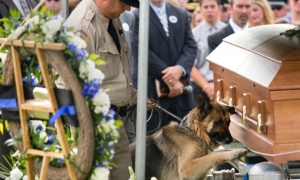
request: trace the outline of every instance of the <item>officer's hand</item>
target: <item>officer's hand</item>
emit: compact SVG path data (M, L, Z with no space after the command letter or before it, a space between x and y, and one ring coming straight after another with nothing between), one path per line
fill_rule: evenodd
M149 110L153 109L152 101L147 97L147 110Z
M204 86L202 90L207 94L211 101L212 99L213 101L214 95L214 84L215 83L211 82L209 83L205 86Z
M170 92L168 96L169 97L175 97L181 95L183 93L183 89L184 85L178 80L176 82L169 86L168 84L169 90L170 88Z
M170 84L171 85L176 81L178 81L181 77L183 73L182 69L180 68L182 67L175 65L177 66L173 66L169 67L162 71L162 75L163 73L164 75L162 78L166 84Z

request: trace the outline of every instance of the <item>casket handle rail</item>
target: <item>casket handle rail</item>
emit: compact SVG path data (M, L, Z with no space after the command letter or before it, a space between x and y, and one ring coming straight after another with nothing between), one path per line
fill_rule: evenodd
M217 85L218 91L216 93L216 101L219 102L220 102L223 97L224 99L223 90L223 80L221 79L217 79Z
M230 88L230 97L228 105L229 103L229 106L236 106L237 105L236 102L236 88L237 87L233 86L228 87Z
M266 119L265 103L265 102L261 100L259 100L258 103L258 110L259 112L257 118L257 133L265 133L267 132L266 123L265 125Z

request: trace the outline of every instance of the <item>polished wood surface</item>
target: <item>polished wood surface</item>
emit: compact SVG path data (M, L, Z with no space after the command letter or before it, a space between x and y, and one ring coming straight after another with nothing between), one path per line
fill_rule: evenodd
M285 163L289 160L300 160L300 66L300 42L298 38L290 38L279 34L294 27L293 25L281 25L277 24L254 27L244 31L239 32L227 37L223 41L207 58L210 63L210 68L214 73L214 79L216 99L219 103L223 103L234 106L238 112L232 118L232 122L230 128L233 137L251 149L265 154L262 155L270 161L281 163Z

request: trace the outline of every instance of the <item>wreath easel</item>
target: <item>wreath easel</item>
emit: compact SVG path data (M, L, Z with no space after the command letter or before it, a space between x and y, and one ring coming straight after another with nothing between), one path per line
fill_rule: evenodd
M6 45L10 45L11 49L8 53L3 69L2 85L11 85L15 84L17 88L18 103L20 118L20 122L13 121L9 121L9 126L13 136L16 137L20 129L22 130L22 143L17 143L17 148L28 158L27 165L27 173L29 180L34 179L33 172L40 175L40 179L58 180L61 179L84 179L87 174L81 172L89 172L92 167L94 143L93 139L94 137L90 112L81 94L82 90L74 72L67 64L61 51L65 49L65 45L57 43L45 43L43 46L32 40L35 35L29 35L23 43L21 40L9 40L4 38L0 38L0 44L6 43ZM62 146L63 154L51 152L45 152L41 150L30 149L30 145L28 131L28 125L26 111L31 110L46 111L54 114L58 109L56 100L54 94L49 75L46 68L46 62L52 66L58 73L65 83L66 89L70 89L72 91L77 113L77 118L80 125L78 133L78 152L75 158L76 169L71 162L66 161L67 168L57 168L49 166L49 157L60 158L68 157L69 153L70 153L69 148L64 137L63 126L62 122L60 118L55 122L55 126L58 132L59 139ZM45 107L31 105L26 103L24 97L20 64L22 59L29 55L29 53L36 54L40 65L44 83L48 91L51 106ZM30 155L42 156L43 160L41 169L38 168L37 164L34 164ZM76 170L77 167L80 171Z

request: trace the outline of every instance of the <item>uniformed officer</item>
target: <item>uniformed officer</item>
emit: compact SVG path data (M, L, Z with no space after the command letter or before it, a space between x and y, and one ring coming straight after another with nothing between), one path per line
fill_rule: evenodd
M121 23L119 19L120 14L126 10L130 11L130 6L139 7L139 0L82 0L74 10L66 21L64 25L74 28L74 34L81 37L87 44L87 51L90 53L97 53L106 63L105 65L97 66L105 75L105 78L101 86L105 89L109 89L108 95L109 93L112 108L118 111L121 116L126 115L126 106L136 103L136 91L132 86L129 67L129 60L128 53L129 49L124 36ZM130 157L128 140L123 127L119 129L121 137L115 148L116 153L113 160L117 167L111 170L110 180L129 180L129 175L128 166L131 166L131 159Z

